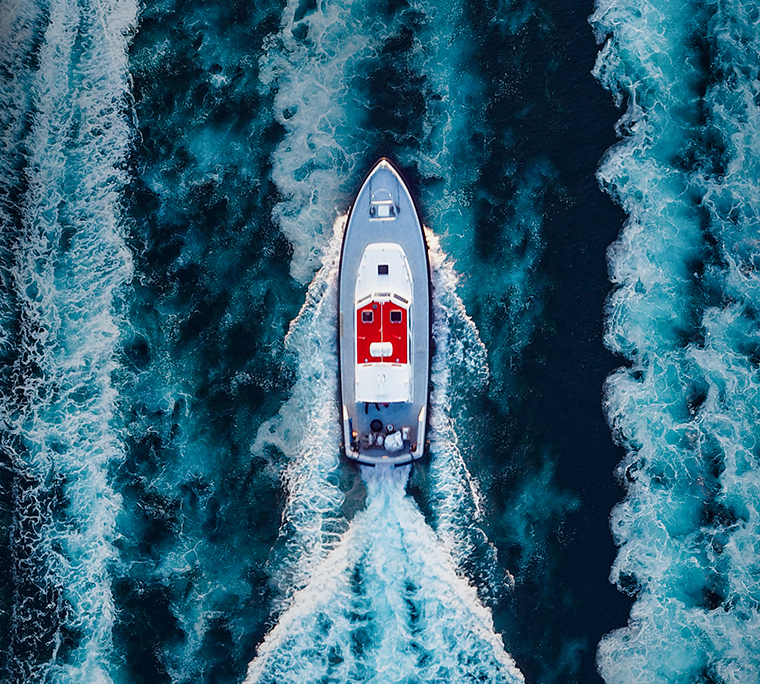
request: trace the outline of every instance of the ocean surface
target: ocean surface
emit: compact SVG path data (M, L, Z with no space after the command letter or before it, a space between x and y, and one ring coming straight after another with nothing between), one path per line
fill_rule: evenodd
M480 0L261 0L3 0L0 13L0 681L10 684L456 683L559 684L758 684L760 674L760 9L750 0ZM346 212L365 174L382 155L398 165L420 206L430 248L434 312L429 450L423 462L394 470L358 467L340 459L336 328L338 256Z

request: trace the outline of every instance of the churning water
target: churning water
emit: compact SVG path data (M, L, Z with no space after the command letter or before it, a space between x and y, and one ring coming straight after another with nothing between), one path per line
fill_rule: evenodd
M7 0L0 7L0 594L0 680L13 683L454 682L755 683L760 675L760 476L757 428L760 405L760 146L760 12L751 2L604 0L577 8L559 0L384 0L284 0L255 3L238 0ZM397 469L356 467L340 459L336 335L337 263L346 212L363 176L381 155L397 162L417 197L430 246L434 309L429 450L421 464Z

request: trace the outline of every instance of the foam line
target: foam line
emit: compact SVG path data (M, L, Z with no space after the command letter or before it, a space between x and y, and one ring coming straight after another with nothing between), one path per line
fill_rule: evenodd
M276 117L287 133L273 156L272 177L284 198L272 214L293 246L292 275L301 282L308 282L318 267L330 236L326 228L333 224L336 207L348 198L346 194L355 180L357 163L362 162L367 142L361 134L366 105L358 88L352 87L352 80L364 61L374 57L388 29L383 23L370 21L374 12L370 3L362 7L347 0L328 0L303 16L301 0L290 0L284 11L280 31L268 39L267 51L260 64L262 85L265 89L277 87L274 103Z
M30 91L31 125L25 143L26 183L18 242L14 246L13 287L18 298L21 352L13 367L14 392L3 394L3 439L13 454L15 472L13 537L15 590L8 675L12 681L110 682L111 630L114 618L110 571L116 555L113 544L120 499L109 482L109 470L122 456L122 447L113 423L117 395L109 377L115 369L120 317L117 309L124 284L131 278L131 261L123 239L118 195L127 178L122 168L130 136L125 114L127 38L136 21L136 5L127 1L89 5L64 0L50 4Z
M760 156L753 133L758 121L757 88L760 60L754 44L758 20L756 6L741 1L713 7L695 3L625 2L601 1L591 21L600 39L608 37L596 64L595 75L629 108L618 125L623 141L608 153L599 171L600 180L630 216L619 239L609 250L610 273L617 288L609 300L606 343L631 362L610 377L605 388L605 410L617 438L628 451L617 472L627 487L626 498L612 511L611 528L620 548L610 578L636 598L627 627L606 636L599 645L598 666L607 682L754 681L760 668L756 646L760 633L759 556L750 541L760 533L760 467L756 454L758 395L758 250L755 241L760 225L755 206Z
M288 597L308 584L314 568L331 552L345 527L340 511L344 497L339 487L340 465L337 449L340 439L338 388L337 340L335 332L337 317L337 276L341 242L346 218L342 216L335 221L332 239L323 260L323 265L308 288L305 302L299 314L291 324L286 341L286 348L297 355L297 379L289 399L276 417L262 425L252 449L255 454L267 458L267 446L277 447L289 461L283 476L289 495L283 516L287 550L275 579L283 597Z
M457 293L458 278L451 261L447 259L436 236L427 229L426 234L431 265L433 290L433 336L436 351L431 368L430 427L430 495L437 533L452 554L461 562L472 554L474 547L484 536L478 525L483 515L483 507L476 480L470 474L458 444L456 412L460 392L482 389L488 381L489 374L485 348L474 325ZM470 520L470 525L462 526L463 520Z
M265 640L249 669L246 684L265 682L309 682L316 681L389 682L404 681L411 677L420 682L448 679L461 681L520 682L524 681L493 629L490 613L480 605L475 590L457 574L456 567L404 489L409 468L391 469L379 467L362 471L368 489L367 508L356 516L338 546L314 571L310 583L295 596L291 606Z

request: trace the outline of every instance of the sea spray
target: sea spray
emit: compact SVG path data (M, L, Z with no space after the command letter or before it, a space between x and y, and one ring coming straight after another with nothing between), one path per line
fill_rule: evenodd
M754 682L760 669L756 646L760 633L758 556L753 542L760 530L759 471L755 428L758 412L758 295L755 240L760 226L756 210L758 153L753 133L758 120L757 79L760 61L756 47L757 8L747 3L649 3L602 2L591 20L600 38L608 36L594 73L629 108L618 126L624 141L610 151L600 170L600 179L630 216L608 256L615 289L609 303L606 342L626 357L630 364L610 377L605 390L605 408L616 437L629 451L617 471L627 488L627 498L614 509L610 523L620 550L612 570L612 580L636 598L627 627L606 636L598 650L599 671L608 682Z

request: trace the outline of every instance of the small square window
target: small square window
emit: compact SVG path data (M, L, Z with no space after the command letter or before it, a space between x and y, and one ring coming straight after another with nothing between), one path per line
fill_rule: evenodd
M381 275L388 275L389 271L389 266L386 264L379 264L378 267L378 274Z
M366 311L362 311L362 322L365 323L372 323L373 321L373 311L369 310L364 310Z
M400 310L392 310L390 313L390 319L391 323L401 323L402 321L402 311Z

